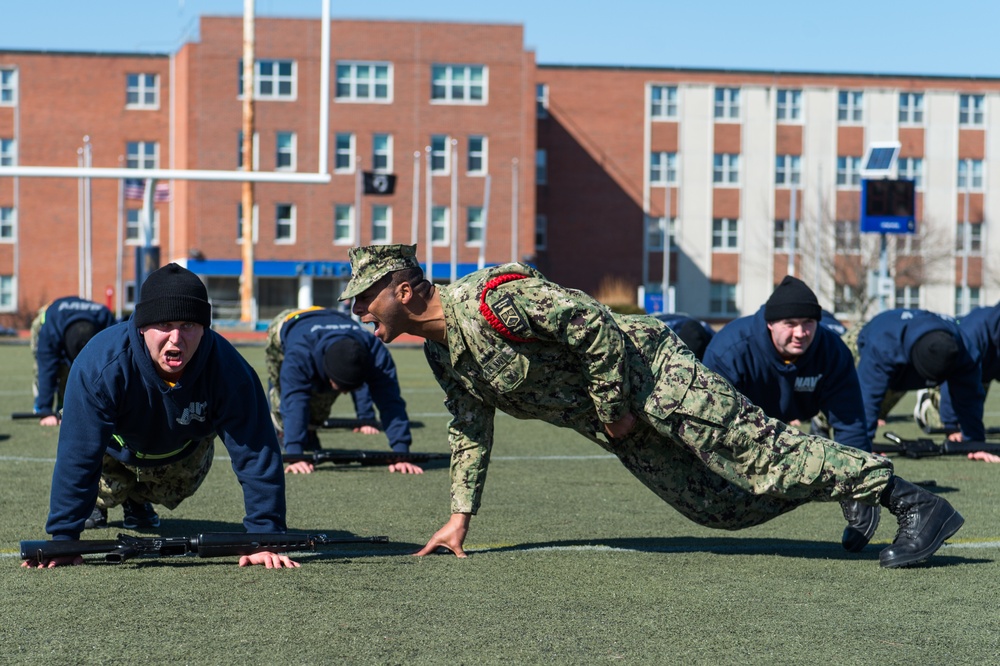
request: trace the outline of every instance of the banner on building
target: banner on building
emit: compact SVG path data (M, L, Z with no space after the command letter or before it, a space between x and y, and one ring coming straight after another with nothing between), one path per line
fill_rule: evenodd
M390 195L394 193L396 178L394 174L375 173L367 171L363 173L363 188L364 194L381 195Z
M142 200L145 186L145 181L141 179L125 179L124 188L124 195L126 199L131 199ZM169 202L171 198L169 182L157 182L154 191L154 202Z

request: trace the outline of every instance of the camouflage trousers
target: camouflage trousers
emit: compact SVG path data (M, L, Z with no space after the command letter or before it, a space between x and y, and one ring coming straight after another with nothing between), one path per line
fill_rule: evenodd
M266 335L265 357L268 380L268 397L272 422L279 436L283 435L284 429L280 411L281 399L280 372L284 354L280 339L280 333L282 328L292 315L303 310L295 308L282 311L269 324ZM314 431L318 430L329 416L338 394L331 391L311 395L309 403L309 430Z
M920 412L926 428L930 430L941 430L946 428L946 427L940 416L940 411L941 391L940 387L933 387L926 390L929 398L929 403ZM988 396L988 392L992 381L987 381L983 383L984 394ZM955 426L947 426L951 428Z
M690 520L707 527L734 530L760 524L810 501L832 501L854 499L874 506L894 472L890 460L805 433L767 416L732 387L725 379L698 364L696 377L679 407L671 413L659 410L655 393L646 402L645 411L630 436L601 445L619 458L626 468L653 492ZM671 403L672 387L656 387L664 396L663 404Z
M195 446L191 454L174 463L153 467L138 467L124 464L109 455L105 454L97 502L99 508L108 509L122 504L128 499L139 502L149 502L160 505L172 510L198 489L211 469L213 460L215 434L204 439Z
M39 310L38 314L32 322L30 329L30 347L32 355L33 365L32 396L37 399L39 391L39 370L37 358L38 341L47 306ZM56 382L57 389L55 411L62 410L69 369L69 365L60 365ZM46 405L41 407L51 409L53 405Z

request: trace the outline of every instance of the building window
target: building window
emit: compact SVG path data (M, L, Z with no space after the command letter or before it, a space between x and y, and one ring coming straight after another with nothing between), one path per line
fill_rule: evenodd
M713 182L717 184L739 184L739 160L740 156L737 154L723 154L715 153L713 160Z
M143 235L142 209L126 209L125 230L124 231L126 244L135 245L146 244ZM154 209L152 223L152 237L147 243L154 245L159 243L159 211Z
M983 191L983 161L976 159L960 159L958 163L958 169L957 186L960 191Z
M473 207L471 206L467 208L466 223L466 244L470 246L482 246L484 239L484 211L482 207Z
M432 101L452 103L484 104L486 100L486 70L485 66L455 65L432 65L432 84L431 97Z
M922 245L920 236L917 234L895 234L895 248L898 255L903 256L920 256L922 253Z
M792 247L792 236L793 226L789 220L780 219L774 221L774 248L775 252L784 253L788 253ZM801 248L801 243L800 224L797 219L794 224L795 240L794 247L797 252Z
M253 140L251 146L253 170L259 170L259 135L256 131L253 136ZM241 170L244 168L243 155L243 142L244 134L242 130L238 132L237 151L237 168Z
M924 105L924 93L900 93L899 98L899 110L898 119L900 124L907 124L911 125L923 123Z
M711 315L730 316L734 316L739 314L736 304L736 285L717 282L710 282L710 300L709 307Z
M650 155L650 185L677 185L678 164L676 152L652 152Z
M280 203L275 206L275 243L289 244L295 242L296 222L295 215L296 213L295 206L291 204Z
M536 149L536 185L547 185L548 181L547 174L547 151L544 149Z
M969 253L977 255L982 254L982 234L983 224L979 222L967 224L960 222L957 226L955 250L962 254L965 250L965 230L968 226L969 232Z
M292 60L257 60L255 64L254 82L255 86L254 99L259 100L294 100L296 96L296 63ZM239 82L238 95L242 97L244 84L243 77L243 63L241 58L239 62Z
M961 315L967 314L970 311L975 308L981 307L981 287L967 286L968 292L968 303L966 304L963 298L963 286L956 286L955 291L955 312Z
M127 142L126 157L126 167L138 169L153 169L157 168L158 162L158 146L156 142Z
M897 173L899 179L914 180L916 190L921 190L923 186L923 158L899 158L897 161Z
M468 139L467 172L470 175L484 175L487 171L487 139L483 136L470 136Z
M432 206L431 227L432 245L449 245L449 240L450 221L449 216L449 208L444 206Z
M959 125L967 127L976 127L983 126L984 122L984 111L985 99L984 95L980 95L962 94L959 99Z
M0 105L13 105L17 103L17 85L18 83L17 70L12 68L0 68Z
M373 205L372 210L372 244L386 244L391 242L392 234L391 208L387 205Z
M836 283L834 290L834 309L835 313L851 313L855 311L857 301L854 287L848 284Z
M13 207L5 206L0 208L0 242L10 242L15 240L16 234L16 211Z
M801 157L796 155L778 155L776 158L776 172L775 179L776 185L786 187L799 184L801 179Z
M722 120L734 120L739 119L740 107L740 88L716 88L714 95L714 118Z
M894 307L902 309L919 309L920 305L920 286L906 286L904 287L896 287L895 292Z
M859 222L848 220L837 220L835 223L835 252L839 254L856 254L860 252L860 227Z
M863 91L840 91L838 94L838 121L846 123L860 123L863 119Z
M15 281L13 275L0 275L0 310L5 311L14 311L16 301L15 294Z
M800 121L802 117L801 100L802 94L802 90L777 90L776 117L777 121L781 122Z
M338 173L352 173L355 168L354 164L355 148L355 137L353 133L336 133L335 138L335 147L334 170Z
M860 167L861 157L841 156L837 158L837 172L836 179L837 187L841 189L853 189L860 188Z
M647 249L650 251L663 251L664 247L664 235L665 217L658 217L646 216L647 242ZM669 234L670 248L672 252L677 249L676 240L676 218L671 218L669 222Z
M373 143L372 166L374 172L379 173L392 173L393 151L392 135L383 133L377 133L373 135Z
M544 119L549 117L549 89L547 84L539 83L536 86L536 117L539 119Z
M276 170L283 170L294 171L296 168L296 146L297 142L296 133L292 132L277 132L276 137Z
M542 251L547 249L548 225L547 216L542 214L537 214L535 220L535 246L536 250Z
M650 115L652 119L661 120L676 119L678 115L678 90L676 86L665 86L653 85L650 90Z
M432 135L431 140L431 161L430 170L432 174L441 175L445 175L449 173L450 157L450 152L448 149L450 143L448 135Z
M363 102L389 102L392 98L392 71L390 63L376 62L338 62L336 68L336 99L340 101Z
M354 242L354 206L345 204L337 204L334 208L334 224L333 235L334 243L338 245L352 245Z
M0 138L0 166L15 166L17 163L17 159L16 140L11 138Z
M236 240L237 244L243 244L243 208L242 203L237 203L236 228ZM252 227L251 231L252 237L251 243L255 244L258 242L259 220L259 206L255 204L252 211L251 222Z
M126 75L126 107L134 109L155 109L159 108L158 97L158 75L146 73L134 73Z
M726 251L735 251L738 247L738 220L725 218L714 218L712 225L712 246L713 250Z

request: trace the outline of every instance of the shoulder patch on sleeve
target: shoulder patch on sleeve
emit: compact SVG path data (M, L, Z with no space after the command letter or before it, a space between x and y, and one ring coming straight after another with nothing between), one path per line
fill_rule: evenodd
M514 273L510 273L491 278L485 285L480 296L480 312L492 328L511 341L520 342L530 342L537 339L520 335L518 333L527 333L530 329L526 315L518 306L511 295L505 294L494 300L494 308L490 307L486 300L489 293L498 287L514 280L524 279L529 276Z

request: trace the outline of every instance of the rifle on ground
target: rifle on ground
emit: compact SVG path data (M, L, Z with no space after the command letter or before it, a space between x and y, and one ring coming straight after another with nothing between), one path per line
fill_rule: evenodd
M116 540L64 541L38 540L24 540L20 542L21 557L25 560L47 561L57 557L104 553L106 562L121 563L138 556L168 557L193 554L203 558L254 554L265 551L280 552L315 550L318 546L352 543L388 543L388 536L330 538L323 534L288 533L284 534L250 533L206 533L191 537L137 537L119 533Z
M14 412L10 415L12 420L23 420L34 419L39 420L48 416L55 416L59 417L60 413L46 412Z
M450 459L451 455L446 453L377 451L333 449L320 449L311 451L306 451L301 454L283 454L283 463L309 462L316 466L325 463L330 463L337 465L357 464L364 466L389 465L402 462L407 462L417 464L432 461Z
M923 428L923 431L928 434L949 434L957 431L957 429L937 428ZM985 433L987 437L1000 435L1000 427L985 427Z
M382 429L381 422L375 419L341 418L328 418L323 423L323 428L330 429L353 429L365 426L370 426L380 430ZM409 421L410 428L415 428L422 427L424 423L417 421Z
M983 451L1000 455L1000 443L993 442L971 441L954 442L946 440L939 444L928 438L905 439L892 432L886 432L884 436L893 444L886 444L881 442L873 443L873 452L880 454L897 453L913 459L951 455L965 455L976 452Z

